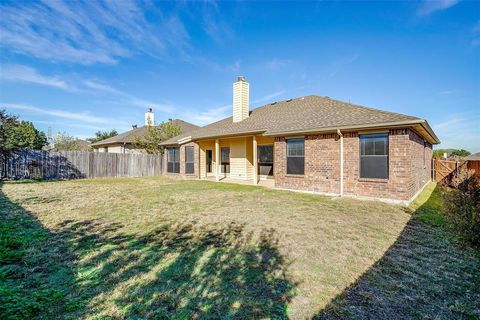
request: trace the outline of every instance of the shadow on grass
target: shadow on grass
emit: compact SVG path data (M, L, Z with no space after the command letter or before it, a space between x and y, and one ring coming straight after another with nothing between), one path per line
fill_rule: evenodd
M91 316L110 316L114 318L256 318L287 318L287 304L292 297L295 285L286 275L288 264L278 250L277 241L273 230L265 230L258 234L252 234L245 231L243 226L239 224L200 226L194 224L162 225L150 233L142 235L127 233L123 225L104 220L64 221L52 231L47 230L31 215L2 195L2 223L8 231L8 236L2 235L2 245L10 248L14 254L22 253L12 259L1 256L1 270L11 270L4 274L2 290L8 291L10 286L19 290L9 292L10 300L0 300L12 318L49 318L53 317L72 318ZM32 305L23 313L25 299L33 300Z
M5 319L31 319L35 317L54 318L61 314L65 314L73 310L77 307L68 302L68 297L74 291L75 281L72 265L74 258L67 244L54 233L48 230L31 214L18 205L10 201L1 190L3 186L0 181L0 318Z
M453 242L450 235L440 225L445 223L438 213L439 205L440 190L437 186L428 199L413 213L412 217L398 238L381 259L338 296L323 310L316 315L314 319L343 319L347 318L364 319L418 319L422 318L433 319L480 319L480 255L472 249L466 248L462 249Z

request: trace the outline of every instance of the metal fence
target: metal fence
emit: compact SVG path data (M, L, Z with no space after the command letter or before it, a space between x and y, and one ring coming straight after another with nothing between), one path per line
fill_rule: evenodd
M150 176L158 176L162 174L162 157L158 155L142 154L95 153L84 151L60 151L56 152L35 150L23 150L9 156L5 163L2 158L0 161L0 177L11 179L46 179L44 180L107 177L127 177Z

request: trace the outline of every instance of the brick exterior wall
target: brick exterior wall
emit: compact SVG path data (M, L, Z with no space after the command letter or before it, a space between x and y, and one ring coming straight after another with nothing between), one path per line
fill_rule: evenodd
M180 146L180 173L171 173L167 172L168 153L166 149L163 156L163 174L169 176L178 177L186 179L194 179L199 177L199 148L198 144L193 142L189 142L191 143L184 144ZM185 147L192 146L194 147L194 174L185 174Z
M407 201L430 180L432 148L430 144L424 142L420 136L410 129L390 129L389 134L389 179L361 179L359 170L360 164L360 155L359 136L357 132L344 133L344 194ZM340 187L339 183L340 175L340 146L338 134L326 134L322 135L305 135L305 173L301 176L291 176L286 174L286 146L285 137L277 137L275 141L275 185L280 188L318 192L333 193L338 194Z
M286 146L286 139L283 137L277 137L274 146L274 166L275 186L281 188L329 193L338 193L339 187L340 152L338 138L337 134L329 134L325 135L313 135L305 137L305 172L303 176L287 175Z

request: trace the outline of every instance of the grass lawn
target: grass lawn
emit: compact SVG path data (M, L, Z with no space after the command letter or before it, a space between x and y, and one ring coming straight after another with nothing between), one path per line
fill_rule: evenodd
M480 255L472 249L459 246L444 226L446 222L438 213L441 202L440 192L432 183L410 209L381 203L327 197L266 189L259 187L199 181L184 181L160 178L103 179L54 182L3 183L0 195L0 318L65 318L110 319L273 318L277 319L384 318L474 319L480 317Z

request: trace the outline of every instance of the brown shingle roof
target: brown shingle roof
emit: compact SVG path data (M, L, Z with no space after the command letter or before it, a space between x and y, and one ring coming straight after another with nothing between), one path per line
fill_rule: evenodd
M252 110L248 118L240 122L233 123L232 116L193 131L190 134L192 140L211 138L224 136L246 134L258 132L268 135L322 131L330 129L335 130L339 128L355 128L384 126L407 123L421 123L426 121L416 117L356 105L325 97L313 95L309 96L272 103ZM175 144L181 137L176 137L162 143L162 145Z
M464 160L476 161L480 161L480 152L474 154L472 154L466 157L464 157Z
M92 144L92 146L102 146L111 144L126 143L133 143L136 137L140 137L146 135L148 131L148 126L142 126L142 127L131 130L120 134L116 136L105 139ZM187 133L199 128L199 127L195 125L179 119L175 119L170 122L179 126L181 130L182 134Z

